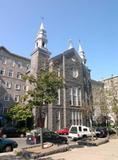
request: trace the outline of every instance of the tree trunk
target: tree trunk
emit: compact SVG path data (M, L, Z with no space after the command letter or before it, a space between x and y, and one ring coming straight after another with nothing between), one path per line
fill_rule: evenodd
M92 121L92 120L91 116L89 120L90 122L90 127L92 135L91 139L92 139L93 142L94 138L94 133Z
M42 114L42 106L40 106L39 109L39 118L38 122L39 120L38 125L40 128L40 140L41 148L43 148L43 128L44 126Z

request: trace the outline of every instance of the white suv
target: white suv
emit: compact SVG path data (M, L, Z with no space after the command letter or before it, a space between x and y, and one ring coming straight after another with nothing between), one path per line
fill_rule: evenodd
M85 126L79 125L72 125L69 130L69 133L68 138L71 138L72 140L76 140L80 138L84 138L92 136L92 134L93 134L95 133L91 132L90 128Z

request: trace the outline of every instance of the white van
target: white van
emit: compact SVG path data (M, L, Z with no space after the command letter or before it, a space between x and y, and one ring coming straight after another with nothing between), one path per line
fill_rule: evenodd
M92 136L93 132L91 132L90 128L85 126L79 125L72 125L69 130L68 138L71 138L72 140L76 140L80 138L84 138Z

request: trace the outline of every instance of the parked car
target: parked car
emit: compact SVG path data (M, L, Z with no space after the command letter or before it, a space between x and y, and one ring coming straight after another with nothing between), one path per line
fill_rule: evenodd
M97 128L96 129L96 136L100 138L101 138L107 137L108 133L109 135L116 134L116 130L113 128L99 127Z
M17 129L18 128L10 127L4 127L0 128L0 137L6 138L7 137L24 137L25 136L25 132L23 132Z
M80 125L72 125L69 130L69 132L68 137L72 139L73 140L77 140L81 138L86 138L92 136L92 135L95 136L95 132L92 132L89 127L84 126Z
M43 132L43 142L50 142L56 144L67 144L68 142L68 141L67 137L60 136L60 135L54 132L50 131L45 131L47 132ZM27 135L26 142L28 144L36 144L40 143L40 134L36 135L31 134Z
M96 137L102 138L107 137L108 133L107 129L104 127L100 127L96 128L96 129L95 133L96 131Z
M61 129L54 132L57 133L61 135L68 135L69 129L67 128L63 128L65 129Z
M8 152L13 151L14 148L18 147L18 144L16 143L17 142L9 139L4 138L0 138L0 152Z

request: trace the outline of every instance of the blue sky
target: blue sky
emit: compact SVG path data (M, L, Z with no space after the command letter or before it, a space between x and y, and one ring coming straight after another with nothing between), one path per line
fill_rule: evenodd
M41 17L44 17L44 21L45 27L47 31L48 41L48 49L52 52L52 56L56 55L64 51L68 48L68 40L72 39L74 48L78 49L79 39L81 42L82 47L84 50L86 55L88 67L91 69L91 75L93 79L97 80L101 80L109 77L113 74L114 76L118 75L118 0L0 0L0 45L5 46L9 50L14 53L24 56L29 57L31 53L34 48L34 43L41 21Z

